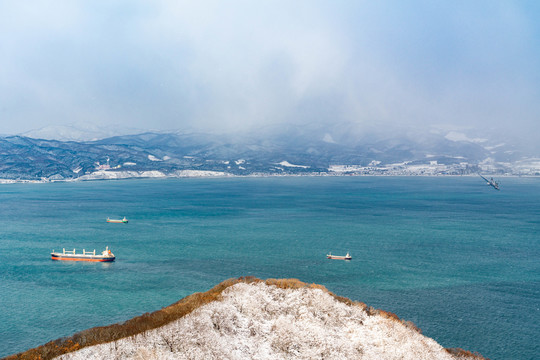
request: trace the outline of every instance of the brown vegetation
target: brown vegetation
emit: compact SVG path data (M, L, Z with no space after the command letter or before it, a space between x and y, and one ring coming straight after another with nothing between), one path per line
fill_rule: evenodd
M398 316L392 313L370 307L363 303L353 301L347 298L335 295L330 292L322 285L305 283L297 279L273 279L261 280L250 276L226 280L204 293L195 293L186 297L175 303L160 310L133 318L125 322L101 327L96 327L79 332L68 338L61 338L24 352L6 357L4 360L51 359L60 355L78 350L85 347L114 341L160 327L190 313L201 306L220 299L223 291L227 288L238 283L258 283L263 282L268 285L272 285L284 289L314 288L328 293L338 301L354 306L359 306L371 316L378 315L401 323L409 328L420 331L412 322L400 320ZM459 358L469 356L475 359L484 359L478 354L474 354L461 349L446 349L447 352Z

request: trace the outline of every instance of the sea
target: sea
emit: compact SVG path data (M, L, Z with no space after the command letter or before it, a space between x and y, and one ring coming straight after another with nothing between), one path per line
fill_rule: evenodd
M0 185L0 358L91 327L112 324L167 306L190 294L208 290L225 279L246 276L262 278L296 278L308 283L322 284L334 293L396 314L401 318L415 323L422 331L445 347L458 347L477 352L490 359L540 359L540 178L505 177L500 179L501 190L497 191L476 176L444 177L256 177L159 179ZM51 261L51 250L74 249L101 252L107 245L117 257L115 263L94 263ZM354 257L351 261L328 260L326 254L343 255L348 252ZM126 216L129 224L106 223L107 217L119 219Z

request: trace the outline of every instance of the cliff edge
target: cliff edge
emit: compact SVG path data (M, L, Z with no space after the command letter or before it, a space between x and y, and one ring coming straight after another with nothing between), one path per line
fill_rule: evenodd
M369 307L364 304L334 295L320 285L307 284L295 279L269 279L265 281L250 277L227 280L206 292L193 294L172 305L150 314L145 314L120 324L94 328L77 333L71 337L50 342L37 348L11 356L5 359L49 359L56 358L66 360L93 359L319 359L484 359L480 355L459 349L445 349L434 340L425 336L410 322L401 320L394 314Z

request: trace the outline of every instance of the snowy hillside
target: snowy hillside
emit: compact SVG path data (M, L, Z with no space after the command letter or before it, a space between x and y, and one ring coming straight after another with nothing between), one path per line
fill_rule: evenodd
M296 280L283 280L297 285L292 287L274 279L274 285L270 281L240 282L225 289L216 300L203 305L187 315L161 327L115 341L90 347L57 357L64 360L91 359L290 359L437 359L480 358L463 351L447 350L433 340L424 336L411 324L400 320L392 314L370 308L333 295L320 286L308 286Z
M41 128L25 132L19 135L26 137L37 139L55 140L62 141L78 141L82 142L87 141L93 141L119 135L135 134L145 132L142 130L117 126L107 127L101 127L86 123L74 123L69 125L48 126Z
M0 137L0 181L61 181L103 179L117 179L129 177L176 177L179 171L202 171L205 176L214 173L237 176L330 175L471 175L479 174L540 176L540 151L529 148L517 140L483 133L447 131L410 130L404 129L400 132L377 129L362 131L352 124L341 123L332 128L312 126L289 126L281 128L267 128L256 131L221 135L206 133L182 132L146 132L130 135L104 137L109 129L77 128L46 128L21 136ZM56 137L62 140L45 140Z

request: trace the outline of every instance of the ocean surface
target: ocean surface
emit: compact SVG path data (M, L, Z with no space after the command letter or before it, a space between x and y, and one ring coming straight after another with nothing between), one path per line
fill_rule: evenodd
M295 278L324 285L332 292L397 314L400 318L412 321L427 335L446 347L458 347L477 352L491 359L539 359L540 353L540 178L501 178L501 191L494 190L478 177L284 177L277 178L167 179L0 185L0 358L91 327L120 322L141 314L159 309L195 292L205 291L227 278L252 275L261 278ZM72 249L101 251L108 245L118 259L113 263L56 262L50 259L51 250ZM344 255L348 250L353 257L353 261L326 260L326 253ZM125 216L130 224L108 224L105 219Z

